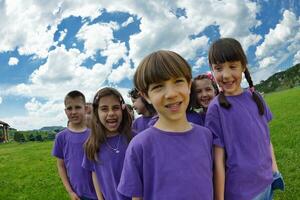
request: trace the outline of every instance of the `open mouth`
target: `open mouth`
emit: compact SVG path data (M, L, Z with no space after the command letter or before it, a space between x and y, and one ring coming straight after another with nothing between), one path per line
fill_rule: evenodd
M181 106L182 102L179 102L175 103L167 104L165 107L171 111L174 112L178 111L180 108L180 104Z
M107 119L106 122L107 125L112 128L117 126L118 122L118 120L116 119Z

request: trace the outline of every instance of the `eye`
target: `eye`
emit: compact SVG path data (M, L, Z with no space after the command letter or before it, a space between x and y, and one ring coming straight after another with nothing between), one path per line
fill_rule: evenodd
M214 71L220 72L222 69L223 68L219 65L214 65L213 68Z
M175 82L177 83L181 83L185 81L185 79L181 78L178 79L177 78Z
M117 105L113 106L112 110L113 108L113 111L117 111L121 109L120 106L121 105Z
M71 111L72 109L72 107L67 107L65 108L67 111Z
M81 106L75 106L75 109L78 110L82 108Z
M161 84L157 84L153 85L150 89L151 91L160 89L160 87L161 89L163 85Z
M108 107L100 107L100 111L103 112L108 112L109 108L108 110Z

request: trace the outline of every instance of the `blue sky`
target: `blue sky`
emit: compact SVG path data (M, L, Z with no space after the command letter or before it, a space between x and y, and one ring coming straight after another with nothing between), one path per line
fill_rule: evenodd
M251 73L255 82L258 83L276 72L282 71L300 62L300 4L298 0L260 0L256 1L240 0L204 0L126 1L97 0L73 1L52 1L30 0L26 1L16 0L10 1L0 0L0 76L0 120L5 121L18 130L38 129L44 126L59 125L65 126L67 120L64 114L63 97L69 91L75 89L82 91L90 102L97 90L106 86L116 87L124 96L127 102L131 102L126 93L132 86L132 77L139 62L143 57L153 51L161 49L169 49L177 52L187 59L193 69L193 75L207 72L209 68L207 62L207 50L212 41L221 37L234 37L240 41L247 53Z

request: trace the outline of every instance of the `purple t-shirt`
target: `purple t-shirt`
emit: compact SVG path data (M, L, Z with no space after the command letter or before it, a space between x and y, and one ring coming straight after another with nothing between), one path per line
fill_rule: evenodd
M203 126L204 126L204 121L202 116L198 113L194 111L190 111L186 112L187 121L196 124ZM159 118L158 115L156 115L152 117L148 124L149 126L153 126Z
M268 123L272 118L272 115L269 109L264 102L265 114L261 116L259 114L257 106L252 98L252 94L246 89L242 94L235 96L226 96L227 100L231 103L231 107L228 109L221 107L216 97L210 104L206 116L205 125L214 133L214 145L224 148L226 154L225 199L236 200L248 200L252 199L264 190L269 185L272 183L272 163L270 147L270 137Z
M141 132L146 129L150 126L149 123L149 122L152 118L152 116L149 117L141 116L137 118L136 118L133 123L132 125L132 129L135 134L135 135Z
M127 200L131 199L124 196L117 192L117 186L119 182L123 165L124 158L128 143L124 135L116 135L118 136L108 137L105 143L101 144L100 151L98 154L98 162L92 161L85 156L81 165L86 169L90 171L94 171L96 173L97 179L100 183L101 191L105 199L106 200Z
M212 133L206 128L192 123L192 129L185 132L166 132L154 127L150 127L133 138L127 149L121 179L118 188L119 192L129 197L141 197L145 200L163 199L170 200L168 199L176 200L199 199L209 200L213 199L212 170L212 146L213 138Z
M81 167L82 160L84 156L84 152L83 145L86 140L89 136L90 132L90 129L87 129L83 132L77 133L79 132L73 132L67 128L62 131L56 135L56 137L53 150L52 155L56 157L64 160L64 162L69 180L70 183L73 190L78 196L82 196L94 199L97 199L96 192L95 192L92 180L91 173L87 170Z

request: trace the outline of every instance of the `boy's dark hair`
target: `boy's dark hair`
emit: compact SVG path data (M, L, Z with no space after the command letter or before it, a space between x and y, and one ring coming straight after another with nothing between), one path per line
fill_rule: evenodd
M88 159L95 161L99 161L97 159L97 154L99 153L100 147L104 142L105 144L106 136L106 130L105 128L100 121L99 115L98 112L99 102L101 98L108 96L113 96L120 100L120 104L122 108L122 121L120 125L118 130L120 134L124 134L126 137L128 142L131 140L132 136L131 129L132 119L128 109L127 110L125 102L122 96L116 89L110 87L106 87L101 89L95 94L93 102L92 127L91 135L85 143L84 147Z
M172 78L181 77L185 77L185 78L189 84L192 77L191 72L191 68L187 61L178 54L172 51L162 50L151 53L142 60L137 69L134 75L134 84L138 91L148 95L149 85L153 83L167 80Z
M74 99L74 98L78 98L78 97L82 98L84 104L86 104L86 102L85 97L83 93L77 90L72 90L74 91L70 91L69 94L68 92L64 99L64 104L66 104L66 100L69 98Z
M146 110L150 113L150 116L152 116L156 114L156 110L154 109L153 105L148 103L139 93L139 91L135 88L131 89L128 93L129 97L134 98L132 99L136 99L141 98L141 100L145 106Z
M264 108L263 103L258 93L254 91L254 87L253 82L247 67L248 62L246 56L240 43L236 40L232 38L221 38L212 43L210 47L208 55L209 63L211 67L213 63L214 64L218 64L228 62L236 61L240 61L242 65L245 69L244 73L250 89L251 90L253 99L257 105L259 112L260 116L264 114ZM218 97L219 102L221 106L227 109L231 107L231 105L226 98L223 91L221 91Z

